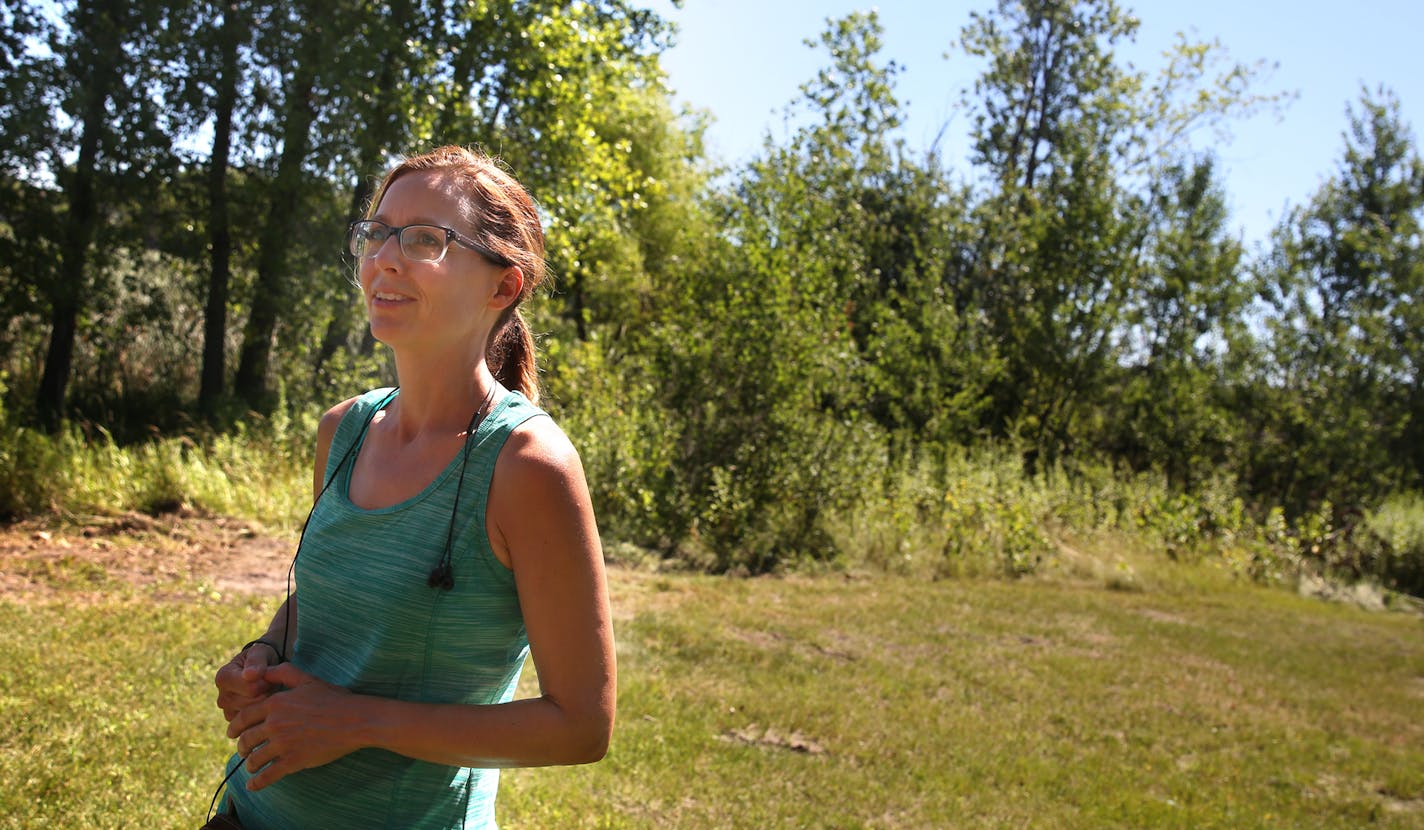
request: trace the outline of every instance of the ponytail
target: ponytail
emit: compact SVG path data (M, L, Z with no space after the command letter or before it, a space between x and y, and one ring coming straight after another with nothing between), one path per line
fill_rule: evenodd
M537 404L539 400L539 385L534 338L520 308L515 307L502 326L498 327L492 337L487 360L495 379L507 388L520 392L532 403Z

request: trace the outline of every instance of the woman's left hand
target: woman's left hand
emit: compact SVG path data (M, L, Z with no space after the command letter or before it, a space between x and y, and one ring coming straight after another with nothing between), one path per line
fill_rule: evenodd
M342 688L316 678L287 663L266 668L265 679L269 684L286 688L240 710L228 725L227 736L237 739L237 753L245 759L247 770L255 775L248 780L247 788L252 791L259 790L296 771L326 764L357 749L358 745L353 738L360 719L353 712L357 696Z

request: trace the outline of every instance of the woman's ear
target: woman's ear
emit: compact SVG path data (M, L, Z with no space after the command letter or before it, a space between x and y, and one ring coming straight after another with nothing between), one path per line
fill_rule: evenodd
M515 304L521 299L524 280L524 276L521 269L517 266L509 266L504 268L496 285L494 293L491 298L491 305L496 308L503 309Z

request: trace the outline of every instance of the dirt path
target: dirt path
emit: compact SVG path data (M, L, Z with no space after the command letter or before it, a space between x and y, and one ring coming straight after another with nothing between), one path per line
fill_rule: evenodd
M191 602L195 586L224 595L239 594L275 597L284 595L288 568L297 542L296 534L274 534L246 521L178 515L155 518L136 513L58 528L32 521L0 527L0 600L81 602L104 595L124 585L153 590L154 597ZM647 570L613 566L607 570L615 621L630 619L643 610L657 610L678 604L689 586Z
M296 539L264 533L259 527L238 520L175 515L157 518L133 514L101 519L62 529L30 522L0 528L0 598L45 598L64 590L66 597L88 586L97 591L121 582L134 586L207 585L216 591L276 595L285 591L286 574Z

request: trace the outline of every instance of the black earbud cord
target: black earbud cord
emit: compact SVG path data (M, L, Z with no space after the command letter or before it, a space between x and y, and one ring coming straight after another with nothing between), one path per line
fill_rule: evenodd
M499 384L495 381L480 406L472 414L465 436L461 466L444 549L441 559L427 579L428 586L448 591L454 588L452 557L454 529L469 456L474 444L474 437L488 410ZM282 648L277 650L278 662L285 662L289 638L291 615L290 603L292 579L297 558L300 554L306 531L317 505L360 445L375 415L386 407L398 393L400 387L395 387L368 414L359 432L324 484L305 519L300 533L298 546L288 570L284 611L285 616ZM211 820L219 795L235 773L243 766L239 762L223 779L213 796L208 813Z

